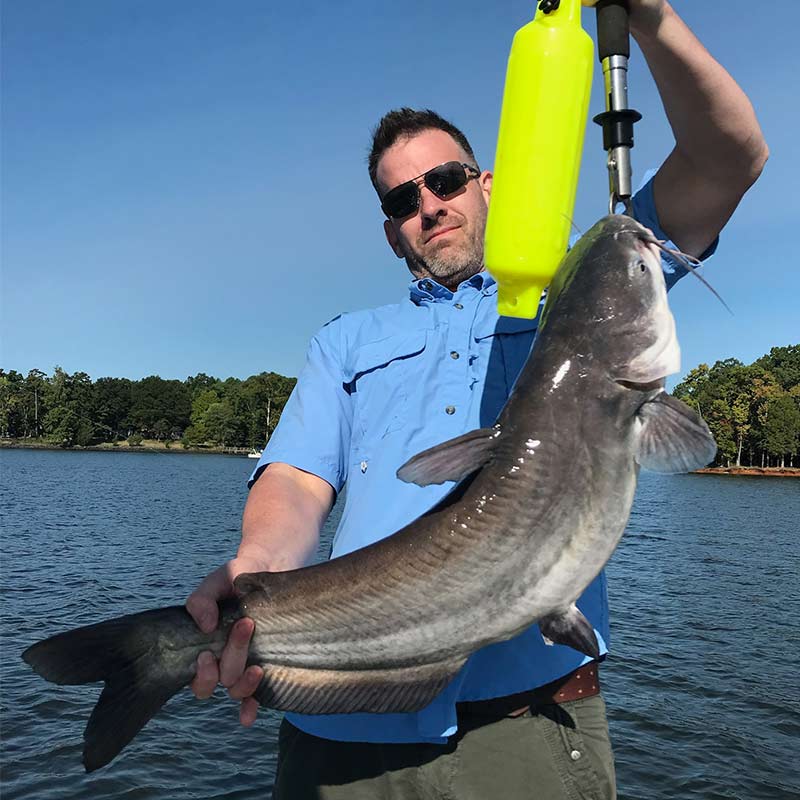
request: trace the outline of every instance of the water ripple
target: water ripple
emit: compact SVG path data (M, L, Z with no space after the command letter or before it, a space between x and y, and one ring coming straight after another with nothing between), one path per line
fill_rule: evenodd
M251 800L268 796L274 775L279 714L264 712L251 730L238 725L238 708L220 691L201 704L186 690L177 695L110 767L86 776L80 764L83 729L101 687L55 687L34 676L19 657L24 648L46 634L114 616L181 602L206 573L235 552L250 463L244 459L185 455L157 458L135 454L2 451L3 481L3 542L1 655L4 800L190 800ZM800 495L793 481L705 476L658 476L644 472L627 533L608 567L613 652L603 670L621 800L800 800L800 777L796 756L800 722L795 662L800 641L800 586L798 582ZM328 552L331 528L318 552Z

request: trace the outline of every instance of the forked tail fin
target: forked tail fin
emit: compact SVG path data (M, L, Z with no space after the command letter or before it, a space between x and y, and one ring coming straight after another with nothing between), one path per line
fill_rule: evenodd
M39 675L52 682L63 685L76 685L102 681L106 684L84 732L83 763L87 773L109 764L169 699L193 679L195 658L202 648L176 647L178 635L183 631L192 632L195 641L202 636L183 607L171 607L126 616L56 635L28 648L21 656Z

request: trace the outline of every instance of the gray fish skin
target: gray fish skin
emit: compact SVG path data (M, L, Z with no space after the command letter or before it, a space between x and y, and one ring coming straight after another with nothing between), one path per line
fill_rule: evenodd
M190 682L201 650L222 651L231 623L244 614L256 622L247 663L263 666L266 675L255 695L264 706L307 713L391 712L416 710L428 704L477 648L512 637L537 621L546 639L598 656L595 632L573 604L610 558L627 523L640 465L664 472L690 471L711 462L717 449L706 426L692 410L663 393L663 378L679 369L679 352L659 257L651 234L629 217L613 216L600 220L567 255L552 284L533 350L495 427L472 432L416 456L398 471L399 478L421 484L461 481L438 506L393 535L363 549L325 563L289 572L240 575L235 582L241 599L225 602L219 630L203 635L182 607L136 614L52 637L29 648L22 656L42 676L57 683L77 684L102 680L107 684L85 732L84 764L89 771L109 762L173 694Z

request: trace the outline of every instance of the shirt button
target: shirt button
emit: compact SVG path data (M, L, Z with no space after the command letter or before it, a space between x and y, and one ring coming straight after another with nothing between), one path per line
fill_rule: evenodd
M460 354L456 351L451 351L450 353L450 357L455 360L457 360L460 356Z
M366 461L362 461L360 464L361 472L364 473L366 472L367 468L368 465Z
M455 413L456 409L454 406L450 405L445 408L445 412L449 415L453 415Z
M570 754L570 758L574 761L580 760L581 756L581 752L577 750L572 750Z
M455 303L453 307L459 310L463 309L463 305L459 303Z

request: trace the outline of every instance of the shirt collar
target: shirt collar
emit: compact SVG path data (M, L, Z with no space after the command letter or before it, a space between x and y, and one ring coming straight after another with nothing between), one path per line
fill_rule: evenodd
M458 295L471 290L493 294L496 290L496 280L485 269L462 282L454 293L431 278L416 279L409 284L410 299L418 305L424 301L450 301Z

